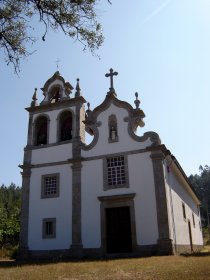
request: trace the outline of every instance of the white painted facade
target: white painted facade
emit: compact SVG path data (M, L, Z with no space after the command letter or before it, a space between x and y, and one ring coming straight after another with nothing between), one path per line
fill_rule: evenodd
M30 170L30 183L24 183L29 190L28 203L28 216L22 220L22 228L23 243L27 245L27 250L32 253L56 250L74 252L78 247L82 255L87 249L97 250L102 254L106 254L106 233L108 222L106 212L107 207L114 208L115 202L117 207L129 207L131 231L132 252L156 252L177 253L191 246L202 246L203 242L200 224L199 207L199 201L177 161L161 143L157 134L150 132L140 137L135 136L135 129L138 125L142 126L143 111L137 106L133 108L128 103L118 100L113 89L108 93L104 102L93 111L87 110L85 120L82 106L85 101L79 94L79 87L77 83L75 98L69 99L64 94L70 87L57 71L52 78L47 81L44 88L45 92L45 98L43 104L38 105L34 103L28 110L32 116L32 121L29 125L28 144L26 148L24 161L23 170ZM107 187L106 169L107 158L117 157L122 155L128 163L125 167L126 185ZM59 174L59 195L55 197L42 197L42 177L52 174ZM59 125L60 117L64 111L70 111L72 115L72 138L68 141L59 141ZM36 123L40 116L46 116L48 120L48 143L36 146ZM43 237L43 219L56 219L55 235L52 239ZM83 120L87 130L93 133L93 141L87 146L80 141L84 132L81 124ZM110 141L110 118L113 114L116 121L117 141ZM61 100L51 105L51 92L55 87L59 88ZM192 244L190 244L188 221L191 226ZM183 202L186 210L186 218L183 218ZM175 250L169 250L170 245Z

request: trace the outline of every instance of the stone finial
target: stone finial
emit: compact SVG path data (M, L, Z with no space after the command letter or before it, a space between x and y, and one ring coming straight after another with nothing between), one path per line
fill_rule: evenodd
M87 105L88 109L87 107L86 113L87 115L91 113L90 107L90 103L88 101Z
M114 87L113 82L113 76L117 76L118 74L118 72L114 72L112 68L110 68L110 73L106 73L105 76L106 77L110 77L110 86L109 91L110 89L109 93L115 94L116 96Z
M37 96L37 89L36 87L34 93L32 97L31 107L35 107L38 106L37 99L38 101Z
M81 95L81 91L79 83L79 78L77 78L77 82L76 87L75 97L79 97Z
M140 104L140 100L138 98L138 92L135 93L136 100L134 102L136 106L136 109L138 109Z

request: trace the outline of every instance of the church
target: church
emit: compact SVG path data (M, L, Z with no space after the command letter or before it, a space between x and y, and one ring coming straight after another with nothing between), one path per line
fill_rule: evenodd
M47 80L42 89L44 98L38 104L36 88L30 107L26 108L29 114L27 144L24 150L24 157L22 167L22 202L19 258L78 257L101 257L114 254L153 255L170 255L196 251L202 248L203 242L199 208L200 202L194 190L182 168L177 160L161 141L158 134L154 132L147 132L140 136L136 134L137 127L143 127L145 114L141 108L137 92L133 106L119 99L113 85L113 79L118 73L112 69L105 75L110 81L110 87L103 102L92 110L82 95L78 79L74 91L72 85L63 78L58 71ZM86 145L85 138L86 132L93 137L90 143Z

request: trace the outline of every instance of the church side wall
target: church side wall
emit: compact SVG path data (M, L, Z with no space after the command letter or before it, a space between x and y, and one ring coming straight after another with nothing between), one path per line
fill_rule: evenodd
M71 229L72 219L72 189L71 185L72 179L72 173L71 169L69 165L63 165L61 166L51 166L40 168L33 168L31 176L30 191L29 222L29 238L28 242L29 246L29 250L43 250L66 249L70 247L72 238L71 237L72 233ZM59 197L51 198L41 198L41 181L42 175L51 174L55 173L59 173L60 180L59 181ZM42 234L42 220L46 218L56 218L56 238L48 239L43 239Z
M117 188L104 191L104 184L103 159L84 161L82 169L82 239L84 248L99 248L101 245L101 225L100 202L97 197L104 196L108 196L128 194L135 193L134 202L137 245L151 245L157 243L158 235L156 205L153 174L152 163L150 157L150 153L142 153L138 154L132 154L128 155L128 166L129 188Z
M202 233L200 225L200 218L197 204L192 198L191 196L172 169L166 176L167 189L169 210L170 224L172 237L177 248L177 251L185 250L184 247L190 246L190 239L189 234L188 221L190 221L192 236L192 244L197 245L203 246L203 242ZM183 203L184 205L186 214L186 218L184 218L183 213ZM194 226L193 219L193 215L194 217L195 224Z

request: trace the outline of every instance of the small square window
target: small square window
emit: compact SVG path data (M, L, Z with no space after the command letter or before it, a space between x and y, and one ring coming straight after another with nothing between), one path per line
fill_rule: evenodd
M44 239L51 238L56 238L56 218L47 218L43 219L43 230L42 235Z
M59 174L57 173L55 174L44 175L42 176L41 191L41 198L47 198L58 197L59 195Z

